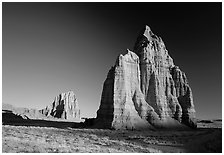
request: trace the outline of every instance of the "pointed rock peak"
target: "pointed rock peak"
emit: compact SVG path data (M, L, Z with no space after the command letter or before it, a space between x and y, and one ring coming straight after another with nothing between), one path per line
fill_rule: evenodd
M151 29L147 24L145 27L145 31L151 31Z
M196 128L197 124L195 115L195 111L193 103L193 96L185 74L181 70L177 70L173 62L173 60L169 55L161 38L152 33L150 27L146 25L140 32L135 43L133 52L127 49L125 54L120 55L116 62L114 69L110 70L103 86L103 90L101 98L100 108L97 112L96 125L103 128L126 129L145 129L154 127L159 129L163 128L172 129L183 129L188 127Z
M132 53L132 51L128 49L127 48L127 52L128 54Z
M150 39L153 34L150 27L146 25L144 29L144 31L143 35L148 38L149 41Z

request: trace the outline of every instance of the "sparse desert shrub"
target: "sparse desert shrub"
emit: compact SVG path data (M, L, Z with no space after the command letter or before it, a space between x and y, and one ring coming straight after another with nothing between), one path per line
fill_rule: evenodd
M122 130L118 131L114 130L94 129L78 129L69 128L61 129L49 127L37 127L15 126L3 125L2 132L2 152L8 152L12 153L14 152L23 153L27 152L32 153L36 152L43 153L47 152L48 153L66 153L83 152L87 153L94 152L96 153L105 152L103 153L110 152L114 153L119 152L136 152L134 153L143 152L190 152L199 152L203 149L195 150L191 150L192 146L197 146L197 148L204 148L205 152L218 152L221 148L221 130L209 129L204 130L184 131L157 131L159 132L151 131L128 131ZM202 137L204 140L198 142ZM203 137L207 137L207 140L204 138Z

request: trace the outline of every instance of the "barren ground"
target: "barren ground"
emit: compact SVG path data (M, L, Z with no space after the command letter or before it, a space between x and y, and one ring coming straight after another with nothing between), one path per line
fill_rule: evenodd
M143 152L222 152L222 136L221 121L216 121L212 123L198 123L199 128L197 130L183 131L120 131L100 129L87 129L69 128L71 127L64 128L48 127L26 126L2 125L2 151L11 153L16 152L41 152L39 153L49 152L53 153L58 152L110 152L114 153L119 152L136 152L134 153Z

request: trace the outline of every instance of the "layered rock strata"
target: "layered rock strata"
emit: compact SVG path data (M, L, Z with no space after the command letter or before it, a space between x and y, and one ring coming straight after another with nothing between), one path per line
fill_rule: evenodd
M161 38L153 34L150 28L147 25L138 37L134 47L134 52L128 50L126 55L121 55L117 58L115 66L110 69L106 80L104 83L100 107L97 113L96 125L103 128L126 129L163 128L175 128L179 127L182 128L186 126L194 128L196 127L195 111L193 101L192 92L187 80L185 73L180 70L178 66L175 66L172 59L169 55L164 43Z
M48 117L52 117L57 118L71 120L80 120L80 111L76 97L73 91L69 91L69 92L58 94L60 95L56 96L52 104L51 104L44 109L41 110L41 113Z

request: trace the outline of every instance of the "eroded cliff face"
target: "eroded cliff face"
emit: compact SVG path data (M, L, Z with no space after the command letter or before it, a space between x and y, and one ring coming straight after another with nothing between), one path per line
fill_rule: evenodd
M142 94L141 94L139 82L140 82L139 57L136 54L128 50L127 54L119 56L114 67L112 67L108 74L107 78L104 84L102 95L100 108L97 113L97 118L98 124L97 122L98 127L120 129L153 128L147 121L146 118L143 118L139 115L144 115L143 107L147 105Z
M117 58L115 66L109 71L106 81L104 83L100 107L97 113L96 125L100 127L120 129L132 129L155 128L175 128L179 127L182 128L188 126L194 128L196 127L195 111L193 103L192 91L189 86L185 73L181 71L178 67L174 65L172 58L169 55L164 43L161 38L154 35L148 26L146 26L137 39L134 48L134 52L128 50L126 55L121 55Z
M153 34L153 33L147 25L144 30L140 34L135 44L134 48L134 52L138 55L140 60L141 80L141 90L145 97L146 102L154 108L155 112L159 115L160 119L164 119L169 117L173 118L186 125L192 127L196 127L195 111L193 103L193 99L192 92L187 80L185 73L180 70L179 67L174 65L173 60L169 55L164 43L161 38Z
M61 118L61 119L74 120L80 120L80 111L77 100L73 91L68 91L70 92L63 93L56 96L52 104L51 104L44 109L41 110L41 113L48 117Z

